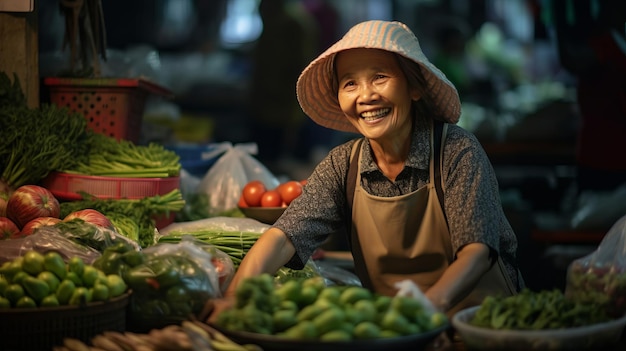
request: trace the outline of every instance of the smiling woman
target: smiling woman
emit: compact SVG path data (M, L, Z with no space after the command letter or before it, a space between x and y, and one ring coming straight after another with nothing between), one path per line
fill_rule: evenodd
M407 79L399 67L394 54L382 50L360 49L350 49L337 54L336 61L336 69L339 80L338 100L341 109L349 121L361 134L370 139L376 159L385 166L396 164L399 168L398 173L403 167L404 160L408 154L412 120L411 110L413 101L417 101L420 97L417 91L408 85Z
M475 136L455 124L459 120L461 103L456 90L443 73L426 58L413 32L403 23L374 20L357 24L340 40L318 56L303 70L296 84L296 94L302 110L314 121L322 126L344 132L358 132L361 136L336 147L316 166L301 194L259 239L244 258L225 295L224 307L232 302L237 287L245 278L272 272L282 266L301 270L312 254L333 232L345 233L354 259L354 269L364 287L378 294L396 296L399 282L409 280L419 287L436 308L450 315L491 295L514 296L525 286L516 264L516 237L502 210L495 173L486 154ZM214 310L213 317L221 314L219 307Z

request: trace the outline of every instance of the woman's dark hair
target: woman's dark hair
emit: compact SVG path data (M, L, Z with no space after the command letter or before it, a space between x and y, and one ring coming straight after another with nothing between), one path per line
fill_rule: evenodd
M419 100L413 102L414 112L418 114L418 116L428 116L432 113L430 97L428 90L427 83L422 72L420 65L401 55L394 53L400 68L406 76L409 88L417 90L420 96Z

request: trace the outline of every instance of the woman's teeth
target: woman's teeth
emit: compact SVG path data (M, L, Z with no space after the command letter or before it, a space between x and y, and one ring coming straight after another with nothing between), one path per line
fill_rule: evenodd
M361 118L365 119L366 121L369 120L374 120L382 117L389 113L391 109L389 108L384 108L386 109L382 109L374 111L369 111L361 113Z

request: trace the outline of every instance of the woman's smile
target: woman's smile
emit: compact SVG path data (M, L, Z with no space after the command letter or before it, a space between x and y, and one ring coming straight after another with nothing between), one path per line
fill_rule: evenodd
M391 112L391 108L384 108L380 109L362 112L360 115L366 122L371 122L377 120L386 116Z
M358 131L366 137L381 142L388 141L396 143L400 140L407 141L413 118L412 113L412 89L408 87L408 82L402 71L394 54L382 50L360 49L351 49L339 53L336 59L336 70L338 85L338 102L345 115Z

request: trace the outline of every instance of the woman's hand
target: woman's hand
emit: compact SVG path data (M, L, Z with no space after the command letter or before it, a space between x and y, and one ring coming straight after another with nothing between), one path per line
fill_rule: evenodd
M235 303L235 297L221 297L223 298L212 299L208 300L203 309L200 315L200 320L205 320L209 324L215 324L220 313L233 307Z
M457 254L457 258L446 270L442 276L425 294L438 309L444 312L455 305L469 294L484 274L490 269L491 265L489 257L489 247L481 243L470 243L459 250Z

